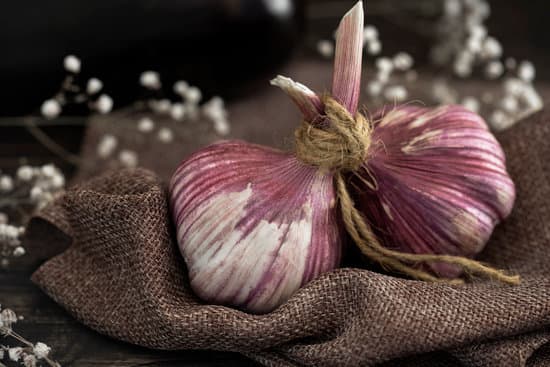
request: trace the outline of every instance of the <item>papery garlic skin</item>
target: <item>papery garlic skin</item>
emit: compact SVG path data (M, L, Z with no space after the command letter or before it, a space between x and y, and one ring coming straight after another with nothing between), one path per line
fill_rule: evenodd
M171 180L170 191L173 217L176 224L179 247L188 267L191 286L200 298L211 303L232 305L252 312L261 313L271 311L285 301L299 288L322 273L336 268L340 262L342 247L332 175L298 162L294 156L273 149L237 141L214 144L194 154L180 165Z
M436 108L424 108L409 106L401 106L375 117L372 141L362 175L374 179L377 189L370 189L360 182L350 186L363 188L354 192L358 206L375 229L380 240L386 247L404 252L444 254L472 257L481 251L488 240L496 224L509 215L515 201L515 190L514 185L506 170L505 157L499 144L481 117L459 106L444 106ZM443 277L456 277L461 273L457 266L435 263L430 265L432 270Z

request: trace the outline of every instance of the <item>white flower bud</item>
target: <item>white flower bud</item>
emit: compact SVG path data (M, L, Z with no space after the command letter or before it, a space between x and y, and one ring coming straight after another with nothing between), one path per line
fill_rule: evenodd
M41 359L46 358L49 354L51 350L51 348L44 343L40 342L38 342L34 345L33 350L33 352L35 356L39 359Z
M14 249L13 254L14 257L18 257L22 256L26 253L25 249L21 246L19 246Z
M23 351L24 350L20 347L14 347L8 349L8 353L9 359L15 362L18 362L20 358Z
M379 55L382 50L382 45L380 41L376 40L368 43L367 44L367 52L371 55Z
M7 215L8 214L6 214L2 212L0 212L0 225L5 224L9 223L8 222L8 218L9 219Z
M193 86L186 91L185 96L187 102L193 104L198 104L202 98L202 93L197 87Z
M512 95L517 96L523 93L524 89L524 84L522 80L515 78L510 78L505 80L504 85L504 89L507 94L511 94Z
M26 354L23 358L23 366L26 367L36 367L37 365L37 359L34 355L30 354Z
M14 187L13 179L9 176L7 175L4 175L0 176L0 192L2 192L4 193L12 191Z
M65 179L63 175L58 173L52 177L51 180L51 184L54 189L60 189L64 187L65 183Z
M49 99L49 100L44 101L42 105L41 106L41 113L45 118L50 119L56 118L60 114L62 109L60 104L57 100L53 99Z
M183 97L189 88L189 84L185 81L181 80L179 81L178 81L174 84L173 89L176 94Z
M541 97L537 92L531 85L526 85L522 95L521 96L522 99L528 107L529 109L534 110L538 110L542 108L543 106L543 102Z
M484 43L483 42L482 53L483 57L487 59L498 58L502 57L502 47L500 43L495 38L491 37L487 37Z
M158 130L158 138L161 142L165 143L169 143L173 141L174 135L173 137L173 132L171 129L164 127Z
M207 104L213 107L215 107L224 108L225 104L222 98L218 96L213 96L207 103Z
M181 103L174 103L171 107L170 112L170 116L175 120L179 120L177 121L183 120L183 119L185 115L185 106Z
M328 40L321 40L317 42L317 50L320 55L326 58L331 58L334 54L334 43Z
M69 55L65 57L63 62L65 70L72 73L77 74L80 72L81 68L81 61L76 56L72 55Z
M370 96L375 97L379 96L382 91L383 85L382 87L382 83L376 80L372 81L367 84L367 92L368 92Z
M138 163L138 157L136 152L128 150L122 150L119 154L119 160L124 166L129 167L136 167Z
M534 66L531 62L527 61L523 61L519 64L518 69L518 75L520 79L526 82L531 82L534 80L536 72Z
M504 68L501 62L499 61L491 61L486 65L485 72L486 76L490 79L496 79L500 77L503 73L504 72Z
M376 60L376 66L379 71L381 71L389 73L392 71L393 67L393 65L392 60L386 57L381 57Z
M466 46L468 50L469 51L476 54L480 52L482 48L482 44L481 39L474 37L470 37L467 41Z
M518 101L515 97L511 95L506 95L501 101L501 106L504 111L511 113L517 112L519 105Z
M167 99L163 99L159 100L155 100L151 101L151 107L155 112L160 113L169 113L172 105L171 101Z
M215 132L221 136L225 136L229 134L230 130L230 126L227 120L225 119L218 119L214 121L214 128Z
M17 322L17 316L13 310L6 308L0 312L0 324L4 326L4 327L11 328L13 324Z
M113 107L113 99L109 96L106 94L102 94L102 96L101 94L96 102L96 108L99 113L104 114L110 113Z
M471 37L480 41L486 37L487 35L487 30L483 25L477 24L475 25L474 25L469 29Z
M387 88L384 92L384 98L389 101L401 102L405 100L407 98L408 94L408 93L405 87L398 85L394 86L391 86Z
M145 118L140 119L138 123L138 131L145 133L151 132L154 128L155 124L154 126L154 121L147 117L143 117Z
M393 65L396 69L401 71L405 71L409 69L413 66L413 59L408 53L404 52L399 52L394 56L393 61Z
M92 78L88 80L86 88L87 93L91 95L98 93L103 87L103 85L102 81L96 78Z
M162 85L160 81L160 77L158 72L152 71L144 71L140 76L140 84L144 87L151 90L158 90L160 89Z
M29 181L33 178L34 174L33 169L29 166L24 165L18 168L16 175L18 179L25 182Z
M48 177L52 177L57 174L57 172L56 168L52 164L48 164L41 167L41 172L44 176Z
M110 156L114 151L118 145L118 141L116 137L112 135L108 134L105 134L101 139L99 143L98 142L97 151L98 155L102 158L106 158Z
M479 112L480 107L480 103L479 102L475 97L468 96L464 98L461 104L467 109L471 111L476 113Z
M38 186L35 186L31 188L30 193L30 197L32 201L37 202L41 199L44 192L42 188Z
M490 118L490 121L492 126L495 130L500 131L504 130L514 124L514 120L503 111L501 110L495 110L492 114Z
M363 31L363 41L364 43L368 43L376 41L378 41L378 35L379 37L378 31L376 27L372 25L366 25Z

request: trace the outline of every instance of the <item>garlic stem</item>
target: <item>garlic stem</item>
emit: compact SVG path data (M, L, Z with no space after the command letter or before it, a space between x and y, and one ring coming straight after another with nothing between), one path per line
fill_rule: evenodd
M357 112L360 88L362 61L363 43L363 33L364 17L362 1L358 1L357 3L342 19L337 30L336 41L336 46L332 87L332 96L342 104L353 116Z

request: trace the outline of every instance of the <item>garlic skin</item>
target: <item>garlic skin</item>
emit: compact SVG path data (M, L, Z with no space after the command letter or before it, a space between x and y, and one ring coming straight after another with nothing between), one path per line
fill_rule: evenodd
M342 251L342 236L339 224L332 175L302 164L292 155L262 146L236 141L228 141L211 145L196 153L181 163L170 183L171 208L176 225L179 247L188 267L191 286L200 298L211 303L231 305L256 313L269 312L284 302L298 289L322 273L334 269L339 265Z
M374 117L373 141L361 174L364 178L372 177L376 183L376 189L367 187L361 180L350 186L351 191L355 186L354 194L357 205L376 230L377 236L386 247L403 252L422 254L426 253L455 255L472 257L482 250L496 225L510 214L515 200L515 187L506 170L505 157L501 147L480 116L460 106L444 106L436 108L402 106ZM461 275L460 269L452 264L433 263L428 266L438 275L451 278Z

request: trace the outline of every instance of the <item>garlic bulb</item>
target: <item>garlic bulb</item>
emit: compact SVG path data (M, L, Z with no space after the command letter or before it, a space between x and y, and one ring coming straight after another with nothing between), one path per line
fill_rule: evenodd
M341 254L341 237L337 223L337 210L331 173L321 173L315 168L306 166L291 155L261 146L236 141L214 144L196 153L182 163L174 175L171 184L171 199L180 249L188 268L191 286L200 298L215 303L232 305L257 313L269 311L284 302L299 288L318 275L339 266Z
M363 39L363 5L359 1L343 18L337 31L332 96L320 97L303 85L281 76L272 80L272 84L284 90L301 110L304 120L296 132L296 148L294 154L237 141L214 144L196 153L180 164L170 184L172 214L176 224L178 244L188 267L191 285L200 298L210 302L233 305L254 312L268 312L287 300L296 290L320 274L339 266L344 229L366 256L392 270L423 280L440 281L441 277L454 278L464 269L510 283L517 283L519 279L470 259L482 249L496 224L510 213L514 199L514 186L507 174L502 150L480 117L460 107L446 106L433 109L403 106L381 114L373 125L358 111Z
M353 190L358 206L367 218L377 228L376 235L386 247L409 253L428 253L457 255L471 257L480 252L489 238L496 224L509 215L514 203L515 194L514 185L506 171L504 152L481 117L459 106L443 106L434 109L406 106L394 109L382 116L375 116L376 123L372 133L372 144L368 153L368 160L359 174L372 176L378 185L376 189L368 187L359 179L352 186L360 189ZM460 268L451 264L433 263L429 266L438 274L447 277L454 277L460 274Z

